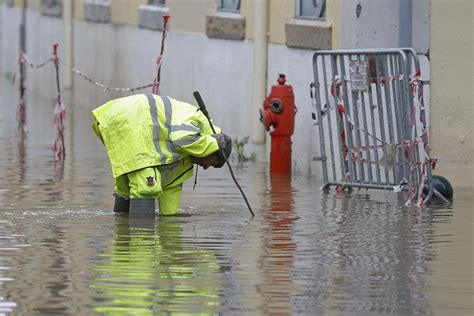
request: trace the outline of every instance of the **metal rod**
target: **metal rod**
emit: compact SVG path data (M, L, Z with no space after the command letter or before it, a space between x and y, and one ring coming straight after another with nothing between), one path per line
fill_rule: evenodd
M320 89L321 85L319 81L318 74L318 70L317 59L314 59L313 62L314 70L315 68L314 75L315 91L317 119L318 121L320 146L321 150L322 163L323 181L328 182L327 162L326 149L324 130L322 114L321 100ZM325 82L323 82L323 86L325 86Z
M218 147L221 152L229 169L232 178L239 190L244 199L249 210L253 218L255 215L249 203L247 198L237 180L233 172L232 168L225 155L222 148ZM194 91L193 94L200 108L200 109L206 117L214 134L216 134L216 132L212 123L208 112L200 94L198 91Z
M399 74L397 64L393 62L398 57L395 55L390 55L390 68L392 69L392 73L397 77L393 80L392 87L394 110L395 117L394 118L396 131L395 134L395 139L394 157L396 164L397 174L396 172L395 182L398 183L401 181L404 176L404 166L402 162L403 158L403 140L401 122L400 106L401 98L400 94L398 78Z
M339 159L341 167L341 179L346 179L348 170L348 167L344 158L343 147L343 143L341 139L342 131L344 130L343 119L342 115L337 114L336 112L335 116L336 116L337 135L339 154L340 159ZM339 99L337 91L338 91L337 82L338 71L337 70L337 55L333 55L331 58L332 80L333 92L333 98L336 110L340 104Z
M25 53L26 49L26 0L23 0L22 9L21 22L19 30L20 31L20 59L24 57L21 54ZM19 84L20 99L23 99L25 92L25 87L24 83L26 78L25 73L25 65L24 63L20 63L20 86Z
M390 95L391 90L393 87L393 81L391 80L393 72L393 70L389 68L388 63L388 59L390 55L386 54L388 55L383 56L383 61L382 68L385 75L386 80L383 86L383 92L384 92L387 116L390 146L391 149L392 167L393 182L395 185L396 179L396 166L393 162L396 152L394 133L393 120L393 113L391 100ZM389 157L385 157L388 159ZM390 183L389 181L386 182Z
M367 159L368 163L367 164L368 179L370 183L373 183L373 181L372 166L370 162L371 160L371 154L369 138L368 127L367 121L368 121L367 113L366 108L367 105L365 101L365 93L369 93L368 92L361 91L361 103L363 123L363 127L366 132L364 133ZM369 64L369 60L367 56L363 54L366 65L366 71L369 71L369 75L370 73ZM371 78L369 78L368 81L368 88L367 90L371 89L370 84L371 86Z
M406 169L406 178L409 180L413 180L413 170L411 170L412 164L412 151L413 149L410 143L411 139L411 121L412 101L410 95L410 90L408 73L406 69L407 68L406 63L407 65L406 55L402 52L400 52L400 56L398 59L399 72L402 76L400 81L401 99L403 123L404 141L404 146L408 146L408 158L404 156L404 160Z
M375 115L374 110L376 105L373 102L373 84L377 85L377 82L373 83L373 79L371 76L370 80L369 85L370 83L369 94L369 100L370 114L372 133L372 143L374 147L374 153L375 159L378 163L379 159L377 140L377 137L375 121ZM380 165L377 163L375 166L377 184L380 184L381 182ZM375 57L371 57L375 60L374 65L374 67L378 67L376 62ZM371 75L373 74L376 76L375 81L377 81L377 76L374 71Z
M59 62L57 54L57 50L59 45L56 43L51 46L53 46L53 50L54 62L56 73L56 80L58 96L58 106L61 106L60 82L59 75ZM63 130L61 130L61 137L62 151L63 155L61 161L65 156L66 152L64 138ZM63 128L63 126L62 115L59 115L59 119L61 128Z
M351 117L351 113L348 89L349 81L347 76L346 78L346 60L345 56L340 56L339 60L340 62L340 70L342 83L344 112L346 114L344 120L343 118L344 124L346 141L347 149L347 163L349 166L350 178L351 182L358 178L357 171L356 162L352 160L352 152L354 145L352 134L352 129L346 115ZM347 64L349 63L347 60Z
M156 78L155 78L153 87L152 88L152 93L154 94L158 94L159 92L159 87L161 79L161 62L163 57L165 40L166 37L168 21L170 17L169 15L163 15L163 27L161 43L160 54L157 60L158 65Z
M383 155L384 159L384 168L385 182L388 183L389 181L388 163L387 158L387 144L385 135L386 133L385 129L384 112L384 104L382 98L381 87L382 81L381 83L383 69L379 69L382 67L381 55L377 55L375 58L376 62L376 89L378 108L379 128L382 141Z
M323 71L323 84L324 94L326 102L327 108L325 109L326 111L329 132L331 161L332 171L333 177L333 181L337 181L336 172L335 155L334 151L332 126L331 117L331 108L330 104L331 100L330 99L329 100L327 82L328 84L326 69L326 56L321 56L321 60ZM316 72L315 74L315 78L317 76ZM317 55L314 56L317 57Z
M355 124L354 131L357 148L356 152L357 152L359 172L360 176L358 180L365 183L365 170L364 166L362 162L362 156L363 158L361 147L362 149L361 135L361 131L359 121L359 112L358 107L359 93L364 93L361 91L356 91L351 87L352 98L353 116L352 118ZM361 63L360 55L356 55L355 62ZM350 60L354 62L354 59Z

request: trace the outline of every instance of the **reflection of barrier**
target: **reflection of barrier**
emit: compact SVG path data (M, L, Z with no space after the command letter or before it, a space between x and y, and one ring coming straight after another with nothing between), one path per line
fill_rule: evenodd
M321 156L314 159L321 161L324 184L322 189L326 189L333 185L339 190L350 190L355 187L401 191L407 191L410 205L417 201L420 206L428 202L434 194L448 204L447 200L432 187L432 173L436 160L430 158L429 153L427 122L423 97L423 85L418 57L413 49L383 49L318 51L313 56L314 79L314 110L313 117L319 127L319 135Z

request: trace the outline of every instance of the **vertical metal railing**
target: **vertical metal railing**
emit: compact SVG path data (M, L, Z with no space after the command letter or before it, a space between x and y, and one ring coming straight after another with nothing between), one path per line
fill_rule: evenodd
M321 156L315 159L322 162L323 190L333 186L368 188L391 190L398 188L403 191L412 191L412 196L425 197L423 203L428 201L434 193L431 183L431 164L426 126L426 111L422 95L423 83L419 78L420 64L416 52L410 48L394 49L341 50L327 51L318 51L313 55L315 119L317 119ZM427 192L421 194L422 189Z

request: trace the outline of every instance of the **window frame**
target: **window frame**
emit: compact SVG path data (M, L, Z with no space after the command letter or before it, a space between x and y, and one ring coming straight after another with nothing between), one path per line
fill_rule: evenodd
M166 5L166 0L148 0L147 3L147 5L154 6L165 7ZM154 1L158 1L158 3L154 3Z
M40 5L40 9L41 15L46 16L57 18L61 18L63 14L63 1L59 0L50 0L48 1L41 1Z
M236 0L238 1L237 5L237 9L231 9L225 8L224 9L223 4L225 0L217 0L217 11L220 12L238 13L242 12L241 11L241 5L242 0Z
M305 15L306 16L301 15L302 7L302 2L305 1L305 0L296 0L295 4L296 6L296 11L295 11L297 20L298 19L306 20L319 21L326 21L327 8L327 4L328 0L321 0L323 1L324 11L324 16L322 17L313 16ZM312 0L314 1L316 0Z

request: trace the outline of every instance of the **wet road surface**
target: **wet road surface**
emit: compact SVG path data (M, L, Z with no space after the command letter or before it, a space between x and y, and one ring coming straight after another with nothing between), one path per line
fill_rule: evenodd
M253 220L226 169L200 171L196 191L192 191L192 179L186 183L181 205L182 216L151 219L129 218L112 214L113 203L111 174L105 152L91 131L89 111L82 107L68 108L66 124L66 160L64 165L53 163L51 146L53 137L51 100L30 97L27 101L28 137L24 142L15 137L17 94L2 80L0 117L0 314L25 315L151 315L164 313L246 315L275 314L334 315L472 315L472 198L470 192L457 193L454 209L426 209L422 211L405 209L393 192L355 191L350 195L319 192L320 178L298 174L291 177L270 177L264 163L249 163L235 172L256 214Z

